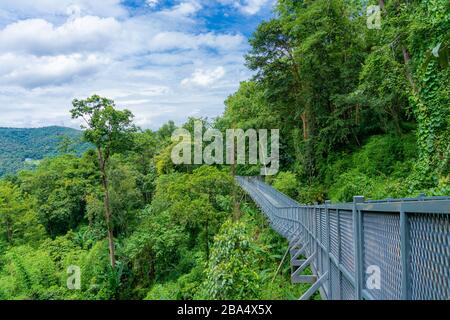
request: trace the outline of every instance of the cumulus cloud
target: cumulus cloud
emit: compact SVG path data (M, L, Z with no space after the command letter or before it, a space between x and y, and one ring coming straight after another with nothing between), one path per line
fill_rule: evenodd
M253 15L259 12L264 6L268 4L269 0L220 0L221 4L231 5L238 9L239 10L243 13L247 15Z
M151 7L152 8L156 7L159 3L159 0L147 0L146 2L147 6Z
M3 11L16 13L21 18L27 18L31 16L48 16L63 15L67 14L67 9L70 7L74 8L76 6L80 12L80 13L94 15L102 17L113 17L126 16L127 14L126 10L121 5L121 0L103 0L99 1L85 0L7 0L1 0L0 6Z
M213 84L220 79L224 77L225 73L225 69L221 66L217 67L218 68L207 70L199 69L195 70L191 77L190 78L186 78L182 80L181 84L185 86L192 84L200 86L208 86Z
M172 18L178 18L185 17L193 15L199 11L202 7L201 6L198 2L194 1L186 1L174 6L171 8L162 11L161 14Z
M114 18L102 18L94 16L73 16L62 24L58 26L44 19L27 19L12 23L0 30L0 52L11 52L32 54L41 56L79 52L93 52L100 51L122 55L148 51L155 52L160 52L177 49L187 50L185 49L197 50L206 47L219 50L236 50L244 44L245 38L239 34L217 34L213 32L199 33L198 34L178 31L161 31L165 25L159 25L159 21L145 20L141 18L131 19L127 21L119 21Z
M23 20L10 24L0 31L0 51L7 52L18 52L39 55L43 55L102 50L120 33L121 27L118 21L113 18L101 18L93 16L85 16L67 20L67 22L60 26L55 26L51 23L42 19L31 19Z
M31 56L14 56L8 54L0 57L0 65L4 64L8 67L0 69L0 77L0 83L10 85L14 84L26 88L32 88L53 85L61 85L72 81L76 78L94 74L103 66L109 62L105 59L92 55L84 56L80 54L64 55L39 57Z
M207 47L222 50L232 50L238 48L244 41L243 35L233 35L208 33L195 35L182 32L160 32L152 38L149 44L149 50L157 52L178 49L198 49L202 47Z
M247 0L245 4L240 6L241 11L244 13L251 15L255 14L259 12L263 6L267 4L268 0Z

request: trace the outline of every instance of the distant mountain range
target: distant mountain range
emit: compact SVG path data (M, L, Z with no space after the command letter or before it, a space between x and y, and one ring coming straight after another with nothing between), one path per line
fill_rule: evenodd
M52 126L51 127L35 128L0 128L0 177L6 174L15 173L20 170L33 168L40 160L44 158L58 155L62 150L64 144L67 149L78 154L85 152L90 146L88 143L82 142L82 131L64 127Z

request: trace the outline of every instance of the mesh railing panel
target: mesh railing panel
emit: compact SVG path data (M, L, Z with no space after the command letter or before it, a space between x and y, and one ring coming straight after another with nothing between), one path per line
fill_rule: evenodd
M340 258L340 262L347 268L349 272L354 273L354 250L353 227L353 221L352 212L344 211L340 211L339 220L339 225L340 247L341 251Z
M337 210L329 210L330 224L330 251L333 256L337 258L338 256L338 248L339 244L338 231L338 219Z
M321 242L325 247L327 244L328 239L327 224L327 220L326 213L325 209L321 209L320 212L320 222L321 226L320 231L321 238L320 236Z
M449 215L441 214L429 215L431 214L411 214L409 221L409 231L410 245L409 266L411 274L411 282L410 284L411 298L420 300L427 299L450 299L450 230Z
M368 270L369 266L375 266L379 267L381 276L381 285L379 290L372 290L372 295L377 299L389 300L401 298L401 285L402 273L400 259L400 222L398 214L381 214L368 212L363 214L363 220L364 270ZM364 281L368 281L366 272Z
M333 262L331 265L330 271L331 291L331 299L339 299L340 297L340 287L341 289L340 279L341 275L339 270Z
M356 300L355 289L354 287L348 279L342 276L341 277L341 299L344 300Z

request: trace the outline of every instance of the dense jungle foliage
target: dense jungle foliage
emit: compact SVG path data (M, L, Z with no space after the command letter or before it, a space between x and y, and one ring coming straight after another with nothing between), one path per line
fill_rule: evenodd
M93 95L87 100L73 100L72 118L84 118L84 138L93 147L80 156L66 148L59 149L59 155L42 160L34 170L25 170L0 180L0 299L296 299L307 289L307 285L291 285L288 262L276 273L288 244L271 229L256 207L234 184L232 174L249 175L259 174L259 167L254 165L221 166L195 165L174 165L171 160L173 122L169 122L156 131L141 130L133 125L133 116L129 111L116 108L113 101ZM366 25L366 1L347 0L315 1L279 0L272 20L261 23L250 40L251 48L246 57L247 66L256 73L252 80L241 83L239 89L225 101L224 114L211 122L203 119L204 126L225 130L229 128L279 128L281 132L280 144L280 173L266 179L277 189L302 202L349 201L357 194L372 198L415 196L422 192L428 195L450 195L450 140L448 36L450 23L449 2L444 0L390 1L368 2L381 6L381 29L369 29ZM80 290L69 290L66 284L69 266L79 266L81 273ZM194 119L190 118L182 127L192 132Z

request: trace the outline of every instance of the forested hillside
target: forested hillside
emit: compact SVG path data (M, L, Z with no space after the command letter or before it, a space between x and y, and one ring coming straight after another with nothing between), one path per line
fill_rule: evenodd
M69 128L53 126L54 127L36 128L0 128L0 177L6 174L14 173L22 169L35 167L37 161L47 157L55 156L61 151L71 151L76 154L80 155L88 149L89 145L80 141L83 132Z
M262 214L234 183L233 175L258 175L260 165L181 165L173 163L171 134L177 127L170 121L155 132L135 127L132 112L115 106L114 101L96 95L86 99L74 100L71 117L84 119L84 137L93 147L80 156L62 148L59 156L44 159L34 171L26 171L0 180L0 299L294 299L307 289L306 285L290 285L290 271L287 262L275 273L288 244L270 229ZM301 202L348 201L355 195L377 198L429 195L450 195L450 135L448 37L449 28L448 1L438 0L372 2L382 7L381 29L367 29L365 10L366 1L322 0L313 1L279 0L275 12L275 18L260 25L251 37L246 62L255 75L226 100L224 113L215 120L202 119L204 128L215 128L224 133L227 128L280 129L280 173L265 178L278 189ZM68 267L81 269L80 288L68 288ZM192 133L195 119L191 117L182 127Z

